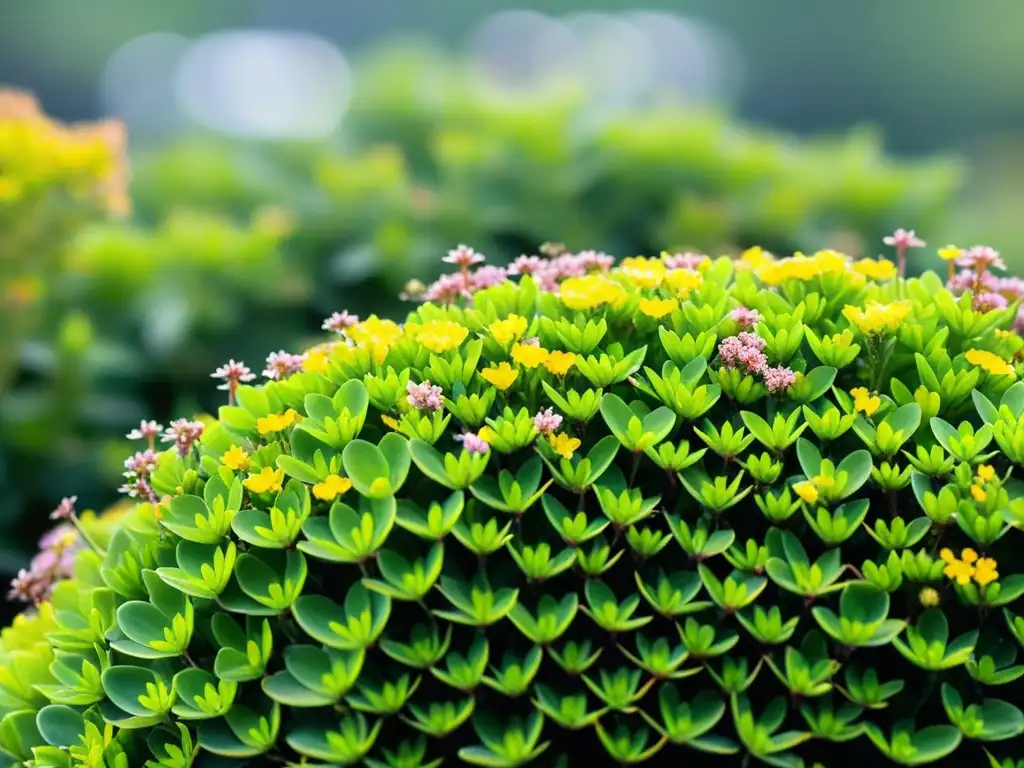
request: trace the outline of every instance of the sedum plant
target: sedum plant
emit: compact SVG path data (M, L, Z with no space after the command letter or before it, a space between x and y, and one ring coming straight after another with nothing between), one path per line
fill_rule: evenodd
M1007 301L992 249L941 250L965 270L958 283L932 273L903 278L906 249L924 244L902 230L889 239L897 257L853 259L831 250L779 259L755 248L737 259L681 255L615 260L592 252L525 258L499 275L464 245L445 258L456 267L403 322L337 313L323 324L336 337L300 355L275 354L259 387L245 364L232 361L215 372L227 397L215 419L142 424L131 436L147 446L127 461L127 510L104 535L92 535L69 499L56 513L81 541L70 568L55 572L46 557L17 578L12 593L35 604L0 636L0 748L11 766L112 768L241 765L489 766L572 765L584 755L611 765L678 761L791 767L833 764L833 753L900 764L1012 765L1024 734L1020 697L1024 578L1012 549L1020 544L1024 487L1018 479L1024 387L1017 379L1024 342L1015 331L1019 300Z

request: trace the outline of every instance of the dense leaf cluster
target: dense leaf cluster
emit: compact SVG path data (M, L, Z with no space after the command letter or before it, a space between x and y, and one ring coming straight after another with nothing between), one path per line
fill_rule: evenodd
M323 366L256 387L241 385L197 443L163 452L150 479L159 502L137 504L107 543L80 553L75 578L57 585L51 601L4 632L0 647L0 745L14 765L165 768L270 762L408 768L464 763L479 766L572 765L586 754L625 764L693 759L729 766L744 757L772 766L795 766L885 758L900 765L976 765L1019 756L1024 714L1011 700L1022 676L1024 574L1015 555L1024 522L1024 486L1012 475L1024 458L1024 383L1015 383L1023 340L1011 330L1018 309L974 310L970 293L955 299L934 273L903 280L885 260L852 260L831 251L779 260L754 250L738 260L723 258L675 268L667 259L635 259L564 280L553 293L524 275L448 305L424 303L400 325L373 317L345 329L342 340L322 348Z

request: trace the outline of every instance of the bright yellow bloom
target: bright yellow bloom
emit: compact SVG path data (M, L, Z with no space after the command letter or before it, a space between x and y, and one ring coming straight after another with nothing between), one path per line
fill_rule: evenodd
M975 582L982 586L984 586L998 579L997 562L991 558L980 558L975 565L974 578Z
M513 368L508 362L503 362L498 365L486 368L480 371L480 375L489 383L493 386L502 391L508 390L516 380L519 374L518 370Z
M515 314L511 314L504 319L496 321L490 324L489 330L494 339L502 346L505 347L510 343L522 337L526 332L528 328L528 322L525 318Z
M947 548L943 548L940 552L940 558L948 564L943 568L943 573L947 578L954 579L959 585L965 585L969 583L975 571L974 567L967 562L960 560Z
M996 375L1014 375L1014 367L994 353L982 350L972 349L966 353L966 360L971 364L981 368L991 374Z
M303 357L302 366L304 371L310 373L324 373L328 372L330 368L327 355L323 350L315 349L307 352Z
M966 548L961 551L960 559L964 562L970 564L974 563L978 560L978 556L975 550L971 548Z
M490 427L485 425L477 431L477 436L485 442L490 443L493 439L495 435L494 430Z
M301 419L301 417L294 409L290 409L285 412L280 414L272 414L257 419L257 429L260 435L263 436L282 431Z
M962 249L954 245L948 245L938 250L938 254L943 261L952 261L958 258L962 255Z
M975 502L982 503L986 501L988 497L988 495L981 485L976 483L971 485L970 490L971 495Z
M559 351L552 351L544 362L544 364L548 371L555 375L560 377L565 375L575 364L577 357L574 353Z
M352 487L352 481L348 478L340 476L336 474L331 474L321 482L314 485L312 489L313 494L317 499L325 501L333 501L337 496L342 495Z
M518 364L530 369L532 369L542 364L548 359L550 352L538 345L530 345L518 343L513 348L511 354L514 361Z
M640 312L647 316L658 319L674 311L678 306L678 301L674 299L653 299L645 298L640 301L638 305Z
M792 486L795 493L805 502L811 504L816 503L819 497L818 489L812 481L801 481L796 483Z
M932 587L923 587L919 593L919 601L922 606L927 607L934 607L939 605L940 599L938 591Z
M754 246L742 252L736 262L736 267L741 270L748 269L752 269L756 270L767 266L771 264L775 261L774 257L769 252L765 251L759 246Z
M222 465L232 470L237 471L248 469L250 462L248 454L243 450L239 446L235 445L222 455L221 460Z
M679 298L684 298L688 296L691 291L699 289L703 283L703 276L699 273L695 271L686 269L675 269L668 272L665 277L665 282Z
M649 289L658 287L665 278L666 274L666 267L662 261L649 259L641 257L624 258L620 265L620 269L637 287Z
M626 291L621 285L599 274L592 274L583 276L569 278L562 283L559 290L559 297L568 308L576 310L583 310L592 309L605 304L618 305L626 298Z
M581 446L581 441L564 433L552 433L548 437L551 446L555 453L567 460L571 459L574 453Z
M394 418L386 414L381 414L381 420L384 424L390 428L395 431L399 431L400 425L398 421Z
M386 357L390 349L402 335L402 328L393 321L379 318L375 315L372 315L365 320L346 329L345 335L353 341L357 347L370 351L378 362L382 362Z
M460 324L452 321L430 320L420 326L409 326L416 341L434 353L441 353L457 348L466 338L469 332L467 328Z
M850 305L846 305L843 310L843 315L864 334L873 334L880 333L887 329L894 330L904 321L910 311L910 305L904 301L900 301L887 304L881 304L875 301L869 301L864 309Z
M993 465L979 465L975 473L979 481L986 482L992 481L995 477L995 470Z
M880 396L871 396L869 391L864 387L859 387L851 390L850 393L854 398L854 410L864 413L869 419L881 404Z
M866 258L856 261L853 266L854 271L866 277L878 280L888 280L897 277L897 267L893 262L886 259L874 259Z
M822 250L809 257L799 252L791 257L768 263L756 269L756 275L764 283L775 286L789 279L795 279L805 281L829 273L841 274L849 272L849 260L847 256L832 250Z
M251 492L259 494L269 492L278 492L282 490L284 478L284 469L279 469L275 470L270 467L265 467L257 474L250 474L243 484Z

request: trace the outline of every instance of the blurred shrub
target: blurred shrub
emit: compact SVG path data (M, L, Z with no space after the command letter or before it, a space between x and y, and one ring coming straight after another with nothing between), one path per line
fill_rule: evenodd
M896 226L935 227L958 180L958 165L947 160L899 163L885 156L877 133L862 129L839 138L803 141L765 130L737 127L728 115L663 104L626 110L610 108L573 83L515 96L486 87L465 66L428 52L398 49L368 59L359 72L355 96L338 138L318 143L261 143L197 135L140 153L133 163L134 225L101 224L79 236L55 281L57 307L36 344L26 346L19 379L0 412L0 475L17 476L16 490L0 501L0 523L10 527L28 509L48 510L62 495L77 493L90 505L101 505L128 449L121 435L143 417L160 419L209 406L211 371L233 354L254 363L278 348L295 348L311 324L336 309L395 315L403 281L433 275L439 255L464 240L499 264L554 239L572 249L595 246L620 256L690 249L721 254L756 243L782 253L824 243L855 254ZM7 540L26 549L42 529L32 523ZM34 249L18 248L22 263Z

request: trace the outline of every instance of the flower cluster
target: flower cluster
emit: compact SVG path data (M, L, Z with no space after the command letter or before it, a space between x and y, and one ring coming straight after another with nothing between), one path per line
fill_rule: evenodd
M1024 711L1000 689L1024 676L1010 649L1024 645L1024 574L1018 566L1024 515L1024 386L1015 306L989 307L946 288L938 275L901 276L907 250L926 246L910 231L888 238L901 263L829 252L780 258L754 248L735 258L680 254L612 260L550 246L497 275L471 247L459 246L445 257L464 289L417 306L403 322L335 315L322 325L331 339L299 355L276 352L258 386L234 360L214 374L230 386L217 420L141 424L130 436L148 443L124 463L130 481L146 485L112 535L80 547L80 524L69 498L54 515L62 523L12 590L38 607L0 637L0 700L20 703L0 724L0 748L29 764L67 766L67 749L118 766L149 754L153 766L197 762L205 751L232 761L370 765L432 765L450 753L469 765L569 764L584 752L616 765L676 759L679 746L704 752L711 764L805 765L840 741L850 761L884 758L898 764L975 763L975 740L998 749L1024 737ZM973 268L988 270L996 260L976 253Z

